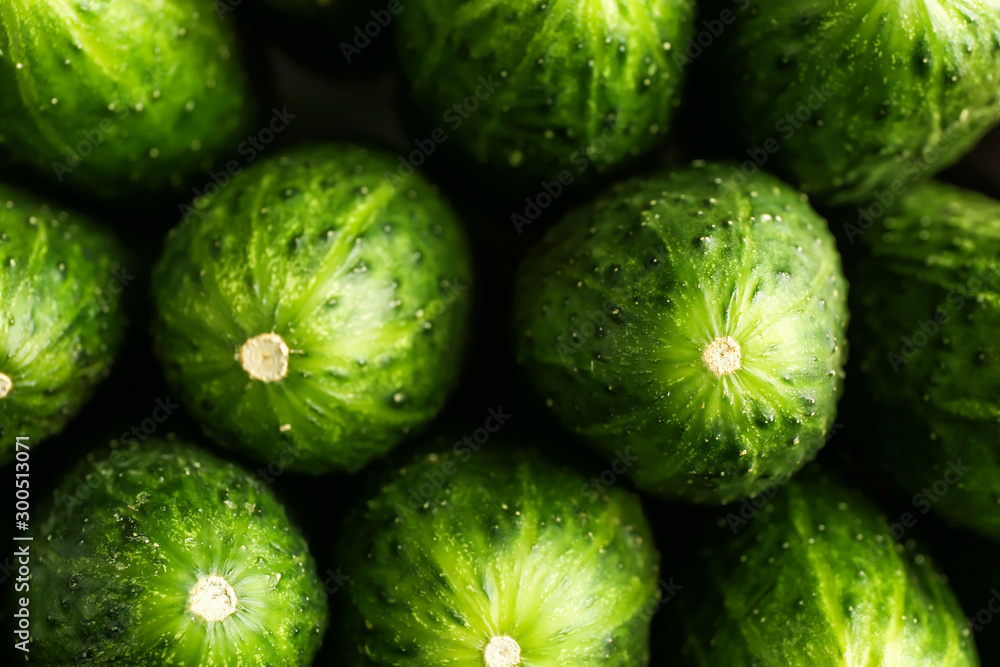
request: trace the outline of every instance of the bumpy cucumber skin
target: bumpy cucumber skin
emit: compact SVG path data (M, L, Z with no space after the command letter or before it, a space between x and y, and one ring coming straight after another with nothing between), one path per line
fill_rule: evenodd
M11 459L15 435L29 436L32 445L62 429L108 373L126 327L120 297L128 271L127 254L112 234L80 215L52 208L36 197L0 184L0 313L0 371L12 379L10 394L0 400L0 435L4 436L0 461Z
M313 473L337 469L356 470L424 425L441 409L458 375L465 338L471 274L466 236L452 209L419 174L413 174L397 192L382 176L396 167L390 158L349 145L328 145L298 151L259 164L237 175L224 191L169 233L164 254L154 269L154 295L159 308L153 334L168 379L211 437L263 461L279 461L286 468ZM270 331L282 336L291 351L286 378L269 384L250 378L237 357L244 341Z
M858 2L854 0L762 0L751 5L727 31L730 47L725 62L736 68L733 93L749 149L773 138L781 146L766 165L814 198L840 204L875 201L875 194L897 181L905 184L946 168L970 148L1000 117L1000 0L957 0L946 2ZM796 111L803 106L811 113L795 118Z
M945 578L910 540L906 547L894 541L884 528L888 521L861 494L810 470L786 485L724 546L707 555L708 571L698 597L679 596L671 609L686 632L682 652L686 666L751 665L758 667L882 667L888 665L915 667L974 667L980 663L963 613Z
M326 598L307 545L276 498L247 472L189 444L155 439L141 444L117 445L91 453L58 487L39 539L31 547L37 558L31 583L33 619L30 652L32 664L62 666L69 664L210 667L264 667L309 665L323 638L327 622ZM187 609L191 589L200 578L216 574L227 579L237 598L236 612L221 621L207 622Z
M525 260L518 275L515 315L519 362L553 411L568 426L610 457L628 447L637 459L630 473L640 489L663 496L703 502L727 502L759 492L775 480L789 476L817 454L833 422L844 376L847 287L834 241L825 223L791 187L760 173L740 188L727 185L728 167L698 162L693 167L637 178L617 185L560 221ZM702 359L704 349L717 338L729 335L742 347L742 369L718 379Z
M230 24L220 20L212 6L198 0L73 0L51 3L10 0L0 5L0 148L6 148L14 158L61 183L100 197L114 197L180 185L183 177L209 168L220 153L235 152L241 136L248 128L253 105L246 77L236 58L235 40Z
M379 478L378 492L349 514L337 556L350 577L344 595L334 600L343 606L349 637L359 650L346 664L410 667L447 663L456 667L483 667L485 649L492 636L507 635L519 643L523 665L634 667L648 664L649 622L656 608L659 556L637 497L615 487L600 495L582 493L587 480L575 472L552 464L527 450L490 444L477 451L466 448L418 455Z
M873 257L857 272L858 344L867 386L877 402L872 408L882 426L885 445L878 450L887 476L909 496L938 485L925 502L953 522L1000 540L1000 450L997 443L997 425L1000 420L1000 275L1000 202L970 191L938 183L926 183L906 194L888 213L883 227L870 229L864 237Z
M680 98L683 59L674 59L673 49L681 51L693 29L694 3L690 0L616 0L600 3L523 0L487 3L464 0L432 0L409 4L398 16L398 42L402 63L412 83L415 100L480 163L489 163L503 170L554 178L562 170L591 174L603 172L653 149L666 134ZM476 110L454 110L470 97L478 103Z

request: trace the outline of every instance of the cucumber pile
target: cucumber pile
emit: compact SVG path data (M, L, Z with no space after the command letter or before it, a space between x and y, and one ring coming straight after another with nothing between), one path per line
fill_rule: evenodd
M840 0L610 0L602 2L406 0L12 0L0 4L0 467L14 515L12 556L0 564L0 616L9 626L8 663L60 667L432 667L870 667L1000 665L1000 624L994 623L1000 534L1000 0L877 3Z

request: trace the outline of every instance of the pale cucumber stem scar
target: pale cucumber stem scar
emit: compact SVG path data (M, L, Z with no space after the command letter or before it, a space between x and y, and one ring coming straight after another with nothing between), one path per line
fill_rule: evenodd
M236 611L237 599L234 589L223 577L215 575L200 578L192 589L188 603L188 609L206 621L215 622L223 620Z
M246 341L240 349L239 359L243 368L251 378L265 382L275 382L281 380L287 375L290 350L284 340L277 333L264 333Z
M719 378L733 373L741 368L742 355L739 343L729 336L715 338L704 350L702 359L706 366Z
M0 373L0 399L5 398L9 394L13 387L13 383L11 378L7 375L3 373Z
M514 667L520 664L520 647L516 640L506 635L492 637L486 648L484 658L486 667Z

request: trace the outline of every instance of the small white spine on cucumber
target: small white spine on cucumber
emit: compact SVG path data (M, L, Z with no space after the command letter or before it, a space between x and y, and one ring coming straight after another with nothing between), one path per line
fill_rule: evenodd
M719 378L733 373L741 368L741 348L738 342L729 336L715 338L705 349L702 358L706 366Z
M206 621L213 622L222 621L236 611L237 599L234 589L223 577L216 575L201 577L191 590L188 606L189 610Z
M239 359L242 366L251 378L265 382L276 382L286 377L288 370L288 363L290 351L286 343L277 333L264 333L246 341L240 350Z
M516 640L506 635L492 637L486 648L484 657L486 667L514 667L520 664L520 647Z

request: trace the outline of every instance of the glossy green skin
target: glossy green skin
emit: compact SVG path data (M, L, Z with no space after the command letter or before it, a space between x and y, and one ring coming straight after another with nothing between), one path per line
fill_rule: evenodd
M458 445L451 451L419 455L379 477L378 492L349 515L338 551L338 561L351 577L337 603L343 605L347 628L344 634L359 650L346 664L409 667L444 664L460 667L484 667L484 650L493 636L507 635L520 644L521 664L536 667L640 666L648 663L649 622L656 608L659 556L637 497L615 487L599 496L579 473L553 465L526 450L491 443L477 450Z
M847 290L835 244L826 224L792 188L760 173L741 188L729 187L729 167L697 163L693 166L620 183L558 223L524 261L518 277L515 326L519 342L518 358L534 385L562 422L610 457L627 447L637 459L629 473L640 488L659 495L703 502L726 502L759 492L774 481L791 475L818 452L832 424L843 378ZM717 378L701 358L705 349L715 338L730 336L741 346L742 368Z
M141 444L117 445L91 453L60 483L39 538L31 544L34 561L30 591L32 606L31 664L62 666L71 664L152 666L263 667L308 665L320 646L327 623L326 597L306 542L273 494L248 472L187 443L154 439ZM199 578L215 574L228 580L237 598L236 612L220 621L208 621L188 609L189 594Z
M110 197L180 185L182 177L208 169L220 153L234 153L252 118L250 91L237 59L231 23L222 22L210 4L197 0L78 0L39 3L25 0L9 0L0 7L0 149L6 148L15 159L66 185L99 196Z
M866 203L894 182L904 183L935 173L957 160L1000 118L1000 0L950 0L946 2L858 2L854 0L756 0L725 33L730 45L725 62L736 69L737 77L727 71L748 148L760 147L772 137L780 147L766 164L811 196L836 203ZM824 101L814 95L817 90L828 98Z
M746 665L756 667L973 667L980 664L963 613L946 580L910 539L904 548L885 531L887 519L859 493L810 471L781 488L738 534L719 549L706 554L708 572L696 598L681 594L671 609L686 632L682 652L686 666Z
M599 4L547 0L510 0L502 3L461 0L431 0L407 4L398 17L398 40L402 63L410 78L415 99L449 137L453 135L478 162L542 177L555 178L561 170L603 172L653 149L666 134L679 99L683 59L674 59L672 50L686 45L694 17L693 0L615 0ZM479 94L479 107L469 113L452 108L471 95L470 109ZM495 84L492 92L483 86L480 77Z
M911 191L889 212L883 229L872 228L864 237L873 255L857 274L858 342L867 385L876 402L871 409L878 412L886 445L879 449L885 473L909 496L939 483L934 503L926 502L953 522L1000 540L1000 449L996 436L1000 413L1000 343L996 337L1000 322L1000 202L950 186L929 182ZM949 462L967 467L956 485L955 471ZM941 494L941 482L947 483L947 493Z
M31 445L61 430L108 373L124 331L125 318L120 306L120 295L131 277L125 251L111 234L80 215L53 208L35 197L0 183L0 371L12 379L12 389L0 402L0 434L3 442L0 458L5 461L12 457L15 436L29 436Z
M398 192L382 175L396 166L391 158L349 145L326 145L259 163L239 174L220 195L169 233L164 254L154 270L154 295L159 308L153 334L168 378L209 435L262 461L278 461L287 468L316 474L337 468L356 470L428 422L442 407L458 375L470 299L469 253L464 232L447 202L417 173ZM276 383L251 379L237 357L244 341L270 331L282 336L291 351L287 376Z

